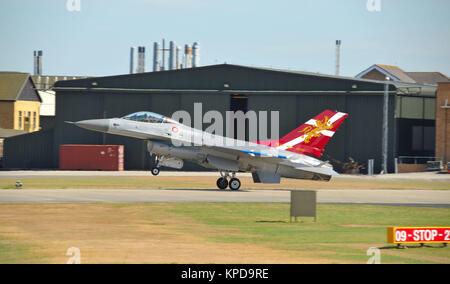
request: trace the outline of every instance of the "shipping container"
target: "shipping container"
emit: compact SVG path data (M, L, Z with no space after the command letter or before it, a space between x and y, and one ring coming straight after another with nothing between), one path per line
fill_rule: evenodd
M124 171L124 145L60 145L60 170L93 170L116 171Z

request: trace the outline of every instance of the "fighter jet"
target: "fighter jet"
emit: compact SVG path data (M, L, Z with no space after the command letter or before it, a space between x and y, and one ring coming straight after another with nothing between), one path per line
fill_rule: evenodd
M75 122L68 122L85 129L147 140L147 150L155 156L155 166L151 171L154 176L159 175L161 166L178 169L182 169L185 161L193 162L206 168L218 170L221 175L216 184L219 189L224 190L228 187L232 190L239 190L241 182L235 175L239 172L251 172L254 183L280 183L281 177L287 178L329 181L332 176L338 175L329 163L320 160L326 145L349 114L335 111L325 110L320 114L278 140L248 142L208 133L185 125L165 116L151 112L137 112L120 118L87 120Z

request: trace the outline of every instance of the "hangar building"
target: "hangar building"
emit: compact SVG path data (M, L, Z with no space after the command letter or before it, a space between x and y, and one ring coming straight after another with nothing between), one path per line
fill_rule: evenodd
M225 111L280 111L280 138L324 110L329 109L349 113L349 117L327 146L324 157L344 161L351 157L366 166L368 159L375 159L375 173L381 170L381 146L384 82L311 73L222 64L188 69L62 81L57 82L53 88L56 92L56 116L54 129L7 139L5 143L5 165L10 168L58 168L60 144L116 144L125 145L125 170L143 170L152 168L152 159L146 151L146 142L135 139L93 132L78 128L64 122L101 118L121 117L137 111L150 111L170 116L177 110L187 110L193 118L194 103L202 102L204 113L210 110L217 110L225 117ZM394 172L394 158L400 156L434 155L434 134L436 106L436 86L391 82L389 86L389 171ZM187 169L195 169L190 164ZM434 132L431 136L424 134Z

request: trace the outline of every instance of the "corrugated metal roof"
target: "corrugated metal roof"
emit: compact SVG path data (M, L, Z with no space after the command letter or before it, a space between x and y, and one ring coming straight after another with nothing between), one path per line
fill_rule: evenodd
M16 101L23 89L29 77L29 73L7 72L0 72L0 101Z
M377 80L375 80L360 78L351 77L338 75L332 75L328 74L318 73L303 71L297 71L293 70L281 69L262 67L247 66L239 65L235 65L223 64L225 65L238 67L252 69L257 70L268 71L284 73L308 76L322 78L332 79L349 80L357 82L364 82L369 83L384 84L384 82L381 82Z
M177 79L182 78L179 76L187 76L204 71L219 71L225 75L220 75L220 80L226 80L230 72L234 72L242 70L247 71L261 71L273 73L284 73L286 74L312 78L312 77L320 79L331 79L342 82L346 81L352 84L360 82L379 85L384 83L377 80L364 79L351 77L338 76L319 73L270 68L227 64L219 64L199 67L176 70L168 70L156 72L151 72L110 76L100 77L91 77L84 79L61 81L56 82L54 86L54 90L60 90L69 87L85 87L93 90L98 88L102 83L107 82L108 87L111 87L111 82L114 82L114 87L124 88L124 86L119 83L126 81L128 86L132 82L131 80L143 82L145 80L149 80L153 78L158 78L157 84L148 82L146 85L152 85L152 89L162 89L167 87L161 87L163 81L165 84L170 75L178 74ZM177 89L185 89L189 88L194 89L200 89L197 87L193 88L190 84L189 87L179 87L180 80L176 81L171 81L168 88ZM204 82L211 81L211 78L202 77ZM203 83L199 82L195 86ZM223 88L223 82L221 86L220 88Z
M383 94L385 81L372 80L307 72L225 64L186 69L144 73L92 78L80 80L57 81L53 90L60 91L131 92L177 92L181 91L186 92L215 92L219 91L225 94L229 92L262 93L288 93L308 93L312 94L325 93L360 93ZM411 83L395 84L399 82L390 81L390 92L398 92L397 88L402 87L401 94L422 95L424 86ZM429 94L435 92L435 85L433 90ZM225 89L224 84L229 85ZM259 71L265 73L257 73Z

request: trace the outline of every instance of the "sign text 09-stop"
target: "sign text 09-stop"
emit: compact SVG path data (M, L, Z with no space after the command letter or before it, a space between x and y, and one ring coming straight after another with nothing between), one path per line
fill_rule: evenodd
M450 243L450 227L391 227L387 229L387 235L388 243L392 243L396 244L400 243Z

